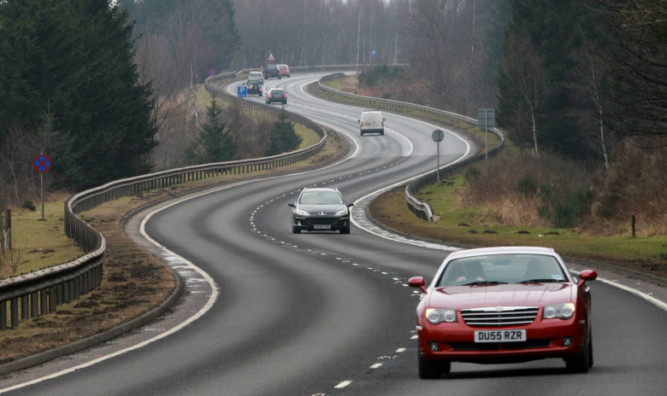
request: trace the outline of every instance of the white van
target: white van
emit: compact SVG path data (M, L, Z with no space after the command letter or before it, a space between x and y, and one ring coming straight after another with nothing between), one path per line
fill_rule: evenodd
M358 121L360 128L360 135L362 136L366 133L379 133L380 135L384 135L384 118L381 111L363 111Z

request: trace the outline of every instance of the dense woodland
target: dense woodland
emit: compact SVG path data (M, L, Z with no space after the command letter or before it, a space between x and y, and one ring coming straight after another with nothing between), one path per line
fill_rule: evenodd
M667 191L666 172L620 176L631 165L624 162L627 157L648 161L647 169L665 169L667 78L667 8L661 0L217 0L3 0L0 7L0 208L35 198L39 179L31 164L35 155L44 152L53 158L53 168L47 179L51 189L62 188L74 191L124 177L205 160L202 149L191 146L217 130L235 151L220 149L233 159L264 155L271 147L256 147L275 126L245 118L238 110L220 111L198 101L195 88L211 73L261 66L270 52L291 67L327 64L407 64L386 95L476 117L478 107L495 107L498 121L516 147L539 162L554 156L577 165L591 176L590 187L606 191L598 200L611 213L625 191L614 191L616 184L653 182L652 190ZM664 198L651 198L664 218Z

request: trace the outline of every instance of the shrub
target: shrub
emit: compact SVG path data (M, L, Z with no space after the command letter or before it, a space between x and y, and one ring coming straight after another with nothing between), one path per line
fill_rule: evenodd
M393 81L402 77L403 71L400 67L390 67L386 65L379 65L359 74L358 80L361 87L371 87L378 86L380 83Z
M36 206L35 205L32 201L28 200L26 200L19 206L22 208L27 209L31 211L35 211L36 210Z
M517 187L517 191L521 193L525 196L529 196L533 195L537 192L538 188L538 183L532 176L526 176L518 180Z

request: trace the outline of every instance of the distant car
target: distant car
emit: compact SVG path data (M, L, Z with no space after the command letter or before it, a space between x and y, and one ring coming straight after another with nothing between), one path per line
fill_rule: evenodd
M250 71L248 76L248 80L259 80L262 85L264 82L264 76L262 72L260 71Z
M266 104L270 104L274 102L280 102L284 104L287 104L287 95L285 91L281 88L270 88L266 93L266 97L265 102Z
M246 83L247 90L247 94L249 95L254 94L260 96L262 96L263 90L263 86L260 82L259 80L248 80Z
M360 130L360 135L362 136L367 133L379 133L380 135L384 135L384 120L385 120L381 111L363 111L361 114L359 121L358 119Z
M495 363L513 363L546 358L564 358L567 370L586 373L593 364L593 347L591 315L591 298L587 282L597 279L596 271L586 270L575 276L570 273L562 259L553 249L547 248L513 246L464 250L451 253L441 265L427 289L423 276L409 278L408 285L422 289L425 294L417 307L418 357L418 370L420 378L436 378L450 371L452 362Z
M278 67L280 71L280 76L283 77L290 77L290 70L287 64L278 64Z
M304 188L299 195L295 203L289 203L288 205L293 208L292 225L292 233L299 233L303 230L314 231L334 231L339 230L341 234L350 234L350 208L353 204L347 204L344 199L340 191L336 188Z
M268 64L266 68L264 70L264 78L267 79L274 77L280 79L281 77L280 70L276 64Z

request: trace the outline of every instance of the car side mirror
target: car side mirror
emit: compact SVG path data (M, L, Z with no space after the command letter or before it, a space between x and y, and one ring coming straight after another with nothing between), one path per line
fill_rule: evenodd
M408 281L408 285L412 287L418 288L424 293L428 292L427 291L425 287L425 279L421 276L414 276L416 277L411 277Z
M353 206L354 206L354 203L351 203L347 204L348 209Z
M296 208L296 205L293 203L288 203L288 206L294 208Z
M597 272L593 270L585 270L580 272L579 276L580 280L579 279L578 285L580 286L587 281L592 281L596 279L597 279Z

